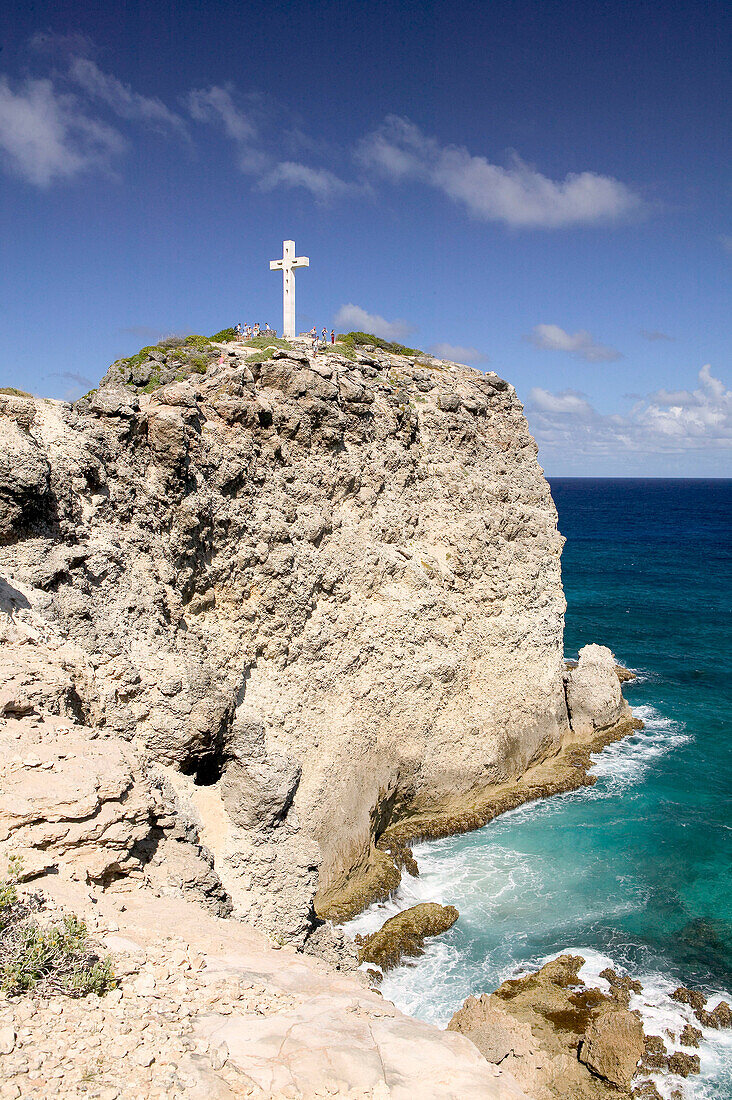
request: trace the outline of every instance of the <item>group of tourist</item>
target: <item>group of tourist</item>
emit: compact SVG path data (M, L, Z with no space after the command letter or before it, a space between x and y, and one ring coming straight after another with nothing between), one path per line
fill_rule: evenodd
M318 336L317 331L314 325L309 334L312 344L313 351L317 351L320 342L325 347L328 342L328 334L326 328L323 327L320 338ZM330 343L335 344L335 334L334 330L331 330L330 335Z
M263 327L257 321L253 325L237 323L234 327L237 341L247 341L260 336L276 338L277 334L276 330L271 329L268 323ZM315 325L307 335L312 342L313 351L317 351L319 345L325 347L328 343L335 344L335 330L330 330L330 337L324 326L319 337Z
M262 328L257 321L253 326L247 323L243 326L239 322L233 327L238 340L242 339L247 340L261 336L270 337L276 337L276 331L271 329L268 323Z

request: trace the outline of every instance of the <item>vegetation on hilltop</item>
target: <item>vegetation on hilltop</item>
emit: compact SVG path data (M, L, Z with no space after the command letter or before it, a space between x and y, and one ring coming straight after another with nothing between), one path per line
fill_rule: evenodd
M20 389L13 387L0 387L0 394L1 394L26 398L30 398L34 395Z
M423 354L419 349L413 349L395 342L390 342L377 337L372 334L357 331L338 335L337 340L348 347L354 348L358 346L372 345L380 349L394 354L415 356Z

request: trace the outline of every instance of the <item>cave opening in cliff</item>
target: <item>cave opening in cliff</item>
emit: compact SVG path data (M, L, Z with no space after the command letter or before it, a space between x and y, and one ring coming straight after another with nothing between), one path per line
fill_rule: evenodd
M213 752L190 761L186 773L192 776L196 786L211 786L216 784L220 779L223 773L225 763L223 753Z

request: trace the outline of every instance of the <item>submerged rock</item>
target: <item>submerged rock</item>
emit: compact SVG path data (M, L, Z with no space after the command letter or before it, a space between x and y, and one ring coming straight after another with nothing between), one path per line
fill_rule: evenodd
M374 964L386 970L397 966L403 958L421 956L424 952L424 941L447 930L457 921L459 914L457 908L434 903L422 903L397 914L386 921L380 930L364 938L360 945L360 961Z

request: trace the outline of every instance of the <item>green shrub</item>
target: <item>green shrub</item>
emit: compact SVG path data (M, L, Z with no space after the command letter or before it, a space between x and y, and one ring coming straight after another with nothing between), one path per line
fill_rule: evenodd
M272 358L275 349L272 347L268 347L263 349L253 356L248 356L246 360L246 364L260 364Z
M265 348L269 346L272 346L290 350L292 346L290 342L286 340L272 336L261 335L252 338L244 342L247 347Z
M372 345L393 354L412 356L423 354L419 350L407 347L398 343L386 341L371 334L360 332L352 332L345 334L341 334L336 337L338 341L352 348L365 345Z
M168 350L181 347L184 343L184 338L180 336L171 336L159 341L157 347L163 350Z
M111 960L101 957L89 939L85 923L73 915L66 915L58 922L41 923L37 916L43 907L43 899L37 894L20 900L16 885L22 868L21 860L10 860L7 878L0 880L0 987L6 994L17 995L33 990L43 994L60 993L76 997L94 993L100 996L116 986Z
M356 360L356 351L354 346L350 344L340 346L326 345L325 352L327 354L339 355L352 360ZM322 355L322 347L318 349Z
M237 339L237 334L234 328L229 327L222 330L216 334L210 337L210 340L214 342L231 342Z
M194 372L200 374L205 374L210 360L204 356L193 356L190 360L191 367Z

